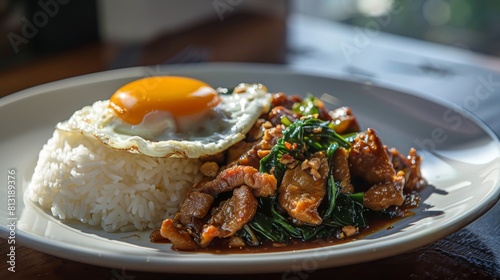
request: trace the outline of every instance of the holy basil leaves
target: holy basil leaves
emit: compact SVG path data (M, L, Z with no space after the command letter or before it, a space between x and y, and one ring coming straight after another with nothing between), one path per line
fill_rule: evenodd
M286 213L280 208L276 195L264 198L259 198L259 205L257 213L244 230L244 236L254 244L258 238L275 242L285 242L291 238L306 240L317 238L336 236L343 226L350 225L358 227L365 227L366 223L363 213L363 193L349 194L341 193L339 183L334 180L333 176L329 176L325 198L319 210L322 216L323 222L320 226L303 225L299 226L293 224ZM331 167L331 158L338 147L350 148L350 142L355 138L350 134L347 139L335 132L333 125L330 121L323 121L311 116L292 122L283 121L288 127L283 131L283 135L271 150L269 154L260 161L260 172L274 173L279 185L287 168L285 164L281 162L281 158L286 154L300 161L318 151L325 151ZM314 99L306 98L302 103L295 106L297 108L301 106L309 110L314 110Z

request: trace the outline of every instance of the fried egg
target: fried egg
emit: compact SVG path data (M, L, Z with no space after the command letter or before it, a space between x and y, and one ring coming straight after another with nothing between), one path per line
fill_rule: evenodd
M107 100L98 101L77 111L66 121L59 123L56 128L60 130L79 133L96 138L104 144L114 149L138 153L153 157L197 158L221 152L245 138L245 134L249 131L261 114L269 111L272 97L264 85L242 83L229 93L224 93L215 89L207 83L192 78L175 76L154 76L133 81L121 87Z

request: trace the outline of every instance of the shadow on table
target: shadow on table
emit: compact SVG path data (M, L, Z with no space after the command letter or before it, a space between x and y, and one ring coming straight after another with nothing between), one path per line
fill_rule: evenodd
M425 219L439 216L444 214L445 212L441 210L431 210L435 206L424 203L434 192L441 195L445 195L448 193L446 191L438 189L434 185L429 185L419 192L421 198L419 206L410 210L415 214L405 218L398 221L391 226L390 229L385 230L381 230L367 236L363 239L374 239L394 234L403 231L408 228L415 225L419 221Z

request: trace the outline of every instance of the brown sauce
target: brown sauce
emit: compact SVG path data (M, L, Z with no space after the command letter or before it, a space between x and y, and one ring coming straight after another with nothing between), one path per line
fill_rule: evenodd
M367 228L360 230L359 234L351 237L347 237L340 239L335 237L305 241L297 239L292 239L286 244L274 244L271 242L265 242L259 246L246 246L242 248L227 248L227 240L219 239L208 247L197 251L219 254L242 253L260 253L292 251L317 248L342 244L351 242L362 239L369 235L382 230L387 230L391 229L393 224L402 219L404 217L397 217L389 220L383 219L372 219L368 218L368 222L369 226ZM405 215L413 215L409 212L405 211Z
M153 243L163 243L170 244L171 242L167 239L161 236L160 231L160 230L156 229L158 230L153 230L150 235L150 241Z
M266 253L292 251L317 248L342 244L362 239L376 232L392 229L394 224L399 221L415 214L410 209L416 206L412 203L408 203L398 208L398 215L390 219L371 216L366 217L368 226L364 229L360 229L359 233L353 236L340 239L335 237L305 241L297 239L292 239L286 244L278 244L270 242L264 242L258 246L252 246L248 245L243 247L229 248L227 239L215 239L210 246L206 248L200 248L195 251L200 252L216 254L225 254ZM162 237L159 230L154 230L150 235L151 242L158 243L170 244L169 240ZM414 202L416 198L412 195L411 200Z

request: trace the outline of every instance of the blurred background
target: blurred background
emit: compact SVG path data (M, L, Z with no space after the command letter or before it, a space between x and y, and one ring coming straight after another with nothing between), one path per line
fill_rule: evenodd
M468 49L478 52L493 55L500 55L500 2L492 0L479 1L457 0L432 0L412 1L390 0L335 0L303 1L297 0L293 2L296 9L302 13L320 17L334 21L357 26L365 26L368 22L378 18L382 31L416 39Z
M286 64L290 62L290 57L305 52L293 42L295 29L290 19L299 15L340 26L358 27L369 35L382 32L453 47L491 56L500 56L500 1L433 0L411 1L387 0L214 0L146 0L0 0L0 96L39 84L83 74L131 66L222 61Z

